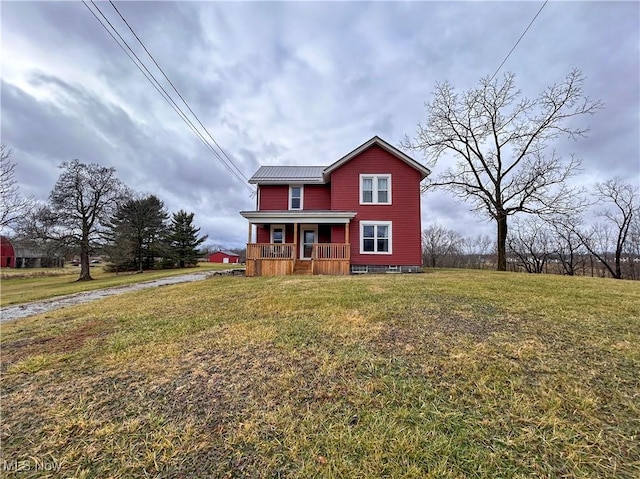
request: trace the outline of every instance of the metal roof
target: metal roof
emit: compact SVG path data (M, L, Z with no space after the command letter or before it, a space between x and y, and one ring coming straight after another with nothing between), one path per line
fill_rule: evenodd
M255 174L249 179L249 183L254 184L272 184L311 183L324 184L323 175L324 166L261 166Z
M221 250L217 251L212 254L218 253L221 253L226 255L229 256L240 256L237 254L232 252Z
M330 181L330 174L335 170L373 145L377 145L384 149L399 159L420 172L423 179L430 174L430 170L404 153L383 140L376 135L372 138L329 166L261 166L255 174L249 179L249 183L254 184L325 184Z

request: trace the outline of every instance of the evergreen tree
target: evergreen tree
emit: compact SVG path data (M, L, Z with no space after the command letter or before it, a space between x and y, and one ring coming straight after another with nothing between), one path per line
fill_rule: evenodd
M111 221L111 234L110 255L116 269L135 269L141 271L154 268L156 257L165 257L168 251L166 246L167 226L168 215L161 200L153 195L143 198L131 199L121 205Z
M181 210L172 215L169 238L169 242L173 258L181 268L197 264L198 252L198 246L204 242L209 236L206 235L198 239L198 234L201 228L196 228L193 224L194 213L188 213Z

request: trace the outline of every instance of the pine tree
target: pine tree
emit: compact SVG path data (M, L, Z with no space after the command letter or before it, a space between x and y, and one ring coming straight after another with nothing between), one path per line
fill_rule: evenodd
M207 235L197 238L201 228L196 228L193 224L194 213L188 213L184 210L180 210L172 215L169 237L169 243L173 257L179 267L183 268L189 266L197 265L198 251L198 246L204 242L208 237Z
M110 255L117 269L136 269L140 271L153 268L157 257L164 257L167 253L165 238L167 234L167 225L168 215L161 200L152 194L145 198L131 199L121 205L111 221L111 236Z

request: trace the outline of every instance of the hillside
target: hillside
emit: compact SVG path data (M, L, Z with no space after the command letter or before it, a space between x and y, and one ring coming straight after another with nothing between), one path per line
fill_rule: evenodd
M335 277L221 278L129 294L2 325L2 461L24 467L19 477L43 477L45 465L56 471L48 474L81 477L448 477L639 477L640 286L637 282L456 270L421 274Z

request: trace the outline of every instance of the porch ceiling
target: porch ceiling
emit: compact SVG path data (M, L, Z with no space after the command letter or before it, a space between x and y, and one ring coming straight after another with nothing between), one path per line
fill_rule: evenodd
M342 211L328 211L241 211L240 214L252 223L291 223L295 222L302 223L333 224L347 224L356 216L356 212Z

